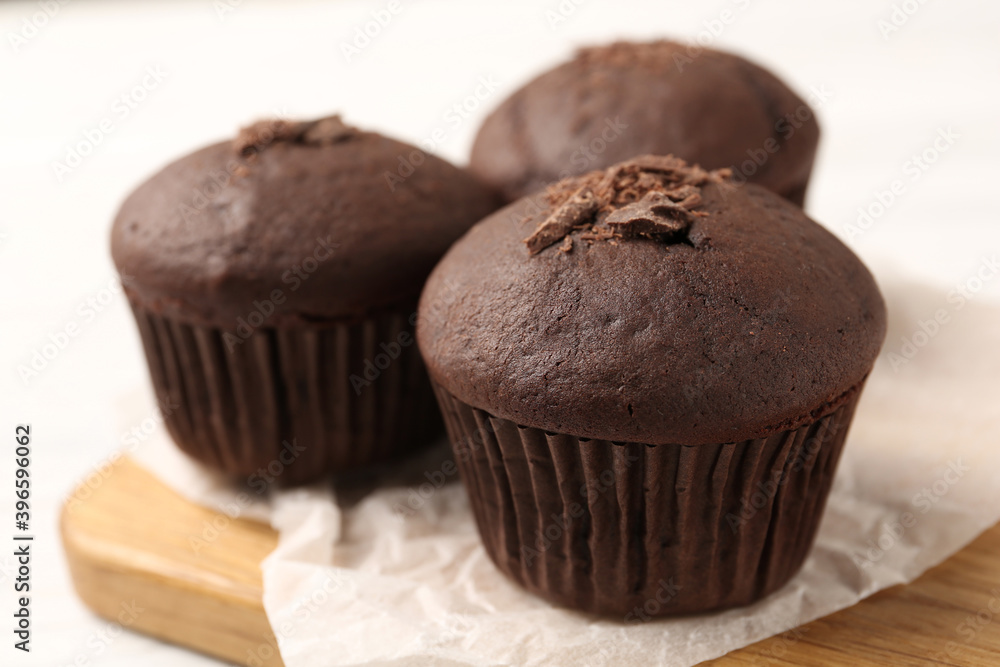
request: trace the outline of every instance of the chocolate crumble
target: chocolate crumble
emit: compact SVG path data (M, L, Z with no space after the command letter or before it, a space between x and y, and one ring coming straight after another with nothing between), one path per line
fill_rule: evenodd
M560 240L571 239L559 249L567 253L572 247L571 232L584 229L579 238L585 242L606 241L616 244L619 238L644 238L670 242L683 242L693 220L707 214L697 210L702 204L701 187L708 183L721 183L730 177L730 169L708 171L673 156L644 155L606 169L565 181L551 188L547 194L551 212L524 241L530 254L534 255Z
M276 142L285 142L313 146L325 146L349 139L360 133L357 129L344 123L339 116L335 115L313 121L298 122L275 119L259 121L241 129L233 142L234 150L245 158L261 151Z
M539 227L532 236L525 240L531 254L535 254L563 238L568 236L575 226L592 217L597 211L601 204L589 187L584 186L567 198Z

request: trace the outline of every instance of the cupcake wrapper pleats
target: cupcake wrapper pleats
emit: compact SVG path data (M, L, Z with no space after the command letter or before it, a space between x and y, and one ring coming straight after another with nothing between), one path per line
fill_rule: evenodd
M155 390L168 430L180 449L212 468L243 477L264 471L284 484L300 484L340 471L406 454L433 438L440 430L440 420L405 310L382 313L356 323L309 325L292 328L259 328L244 339L218 328L181 323L133 305Z
M662 615L699 612L748 604L778 589L799 570L813 542L860 391L860 384L835 410L809 424L760 439L713 445L651 445L592 440L525 427L464 404L438 385L435 390L485 548L497 567L525 588L560 605L634 621Z

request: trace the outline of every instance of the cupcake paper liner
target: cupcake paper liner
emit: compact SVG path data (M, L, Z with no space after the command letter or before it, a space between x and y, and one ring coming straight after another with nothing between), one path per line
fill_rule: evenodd
M500 570L530 591L557 604L633 622L664 615L699 612L748 604L778 589L799 570L813 542L862 385L858 385L833 411L809 424L760 439L712 445L650 445L587 439L525 427L469 406L435 384L435 390L486 551Z
M408 311L385 312L359 322L256 329L244 340L221 328L193 325L163 317L132 304L153 382L170 434L181 450L212 468L235 475L277 480L280 484L302 484L328 474L405 455L440 432L440 421L430 386L408 322ZM401 333L409 337L409 345L399 345Z

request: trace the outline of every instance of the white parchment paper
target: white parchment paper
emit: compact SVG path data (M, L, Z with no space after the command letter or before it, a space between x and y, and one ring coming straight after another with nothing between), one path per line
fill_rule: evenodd
M867 386L852 428L815 546L800 573L780 591L753 606L710 615L627 624L559 609L522 591L493 568L480 543L466 497L442 445L400 467L338 485L252 495L239 514L269 520L280 533L279 548L263 563L264 603L287 667L323 667L357 665L689 665L717 656L846 607L883 588L910 581L964 546L1000 517L1000 307L978 303L975 294L947 293L883 277L881 283L891 310L887 343ZM198 468L161 439L135 452L141 461L173 486L198 501L231 513L238 490Z

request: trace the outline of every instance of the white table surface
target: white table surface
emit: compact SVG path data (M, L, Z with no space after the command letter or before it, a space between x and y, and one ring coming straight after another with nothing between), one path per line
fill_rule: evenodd
M8 630L0 650L2 665L210 665L216 662L132 633L106 639L107 624L89 613L72 591L57 535L57 510L71 487L114 449L130 426L115 405L134 392L148 393L145 365L132 319L121 296L107 291L115 278L108 250L108 230L117 207L130 189L166 162L205 143L229 136L242 124L272 114L307 117L342 111L350 122L418 143L443 128L437 152L462 164L483 114L532 74L568 56L574 46L619 37L708 36L706 44L742 52L777 72L802 93L819 86L833 94L819 109L824 135L807 208L813 216L839 234L896 179L904 180L905 190L868 231L848 242L864 258L883 264L887 256L903 270L948 288L966 280L1000 250L996 157L1000 154L1000 4L967 0L844 0L834 3L746 0L680 3L579 0L485 3L400 0L402 8L350 63L340 48L385 2L284 3L221 1L124 3L72 1L45 17L40 3L0 3L0 265L4 322L0 335L0 433L12 443L15 423L32 424L34 449L33 653L14 651ZM80 330L38 376L23 382L17 368L68 323ZM107 117L112 129L81 164L60 180L53 165ZM481 76L496 79L498 88L457 127L446 121L448 109L474 92ZM950 128L955 140L918 179L911 178L911 155L932 148L937 134ZM0 555L0 614L14 611L10 555ZM125 116L120 98L142 82L149 68L160 72L161 81L146 78L150 88ZM878 21L892 21L893 3L916 11L884 38ZM5 446L0 461L0 489L11 489L13 446ZM13 494L1 491L0 526L13 519ZM976 298L1000 299L999 279L987 282ZM727 10L733 18L717 36L705 31ZM553 27L549 20L560 8L569 15ZM25 22L45 23L32 35Z

